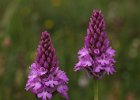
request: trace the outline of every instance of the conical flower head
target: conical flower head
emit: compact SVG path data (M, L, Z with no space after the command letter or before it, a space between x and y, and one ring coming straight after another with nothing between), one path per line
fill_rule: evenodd
M55 53L55 49L54 49L50 38L50 34L47 32L42 32L41 40L40 41L37 50L36 58L35 62L31 65L27 83L26 86L26 90L29 90L37 96L37 97L42 99L43 100L51 100L54 93L58 92L64 97L67 99L68 99L68 93L67 95L68 88L67 84L69 79L67 77L65 73L65 72L60 70L59 67L58 61Z
M83 69L87 72L90 77L94 77L96 79L101 79L104 75L106 72L109 75L114 73L115 72L115 68L114 65L115 61L113 57L115 56L115 49L114 51L110 45L109 46L109 41L106 35L105 28L105 22L102 14L101 11L94 10L90 19L89 24L87 31L87 34L85 38L85 43L84 47L80 50L79 49L78 56L79 54L78 59L79 61L74 68L75 72L76 71Z

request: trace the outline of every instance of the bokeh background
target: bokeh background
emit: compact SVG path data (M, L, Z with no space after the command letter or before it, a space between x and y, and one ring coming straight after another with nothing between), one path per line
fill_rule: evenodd
M86 30L88 23L90 17L93 9L99 9L103 12L106 22L106 29L108 37L111 41L111 45L116 49L116 64L117 72L112 76L106 76L100 80L99 87L99 100L140 100L140 51L139 53L140 45L140 0L0 0L0 100L36 100L35 96L31 92L26 92L24 88L27 80L28 70L30 64L34 61L36 49L40 38L41 32L47 30L51 33L51 37L59 60L61 69L66 71L69 78L70 78L69 85L69 94L70 100L93 100L94 83L93 79L89 79L86 77L84 72L75 73L72 68L77 61L77 54L78 50L83 46L84 41L84 37L86 34ZM63 100L60 95L56 95L52 100Z

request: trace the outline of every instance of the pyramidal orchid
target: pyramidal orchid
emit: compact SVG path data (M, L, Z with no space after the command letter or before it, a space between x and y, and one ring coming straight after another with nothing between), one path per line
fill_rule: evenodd
M85 38L85 42L84 46L80 51L79 49L78 56L78 60L79 60L77 64L75 65L74 70L76 71L81 70L85 70L91 78L92 77L93 77L98 80L102 78L106 72L109 75L113 74L115 71L114 63L115 63L114 57L115 55L115 50L113 49L112 48L109 43L109 40L106 35L105 28L105 22L102 14L101 11L95 10L94 10L90 19L89 24L87 30L87 34Z
M27 83L25 89L30 91L36 95L39 99L46 100L51 100L53 95L57 92L59 93L68 100L68 93L67 95L68 88L67 84L69 79L67 77L64 71L61 71L59 68L59 64L56 56L55 49L54 49L50 38L50 34L46 31L42 33L41 39L38 46L36 55L36 59L32 65L30 66L30 70Z

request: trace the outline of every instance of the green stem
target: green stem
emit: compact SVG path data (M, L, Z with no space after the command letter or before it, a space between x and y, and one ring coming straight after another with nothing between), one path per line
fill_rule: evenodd
M95 80L94 91L94 100L98 100L98 80Z

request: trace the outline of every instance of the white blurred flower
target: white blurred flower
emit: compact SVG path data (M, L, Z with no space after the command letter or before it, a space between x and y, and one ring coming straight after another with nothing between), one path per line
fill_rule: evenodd
M84 87L88 86L89 82L88 78L84 75L80 76L80 77L78 81L78 84L80 87Z

